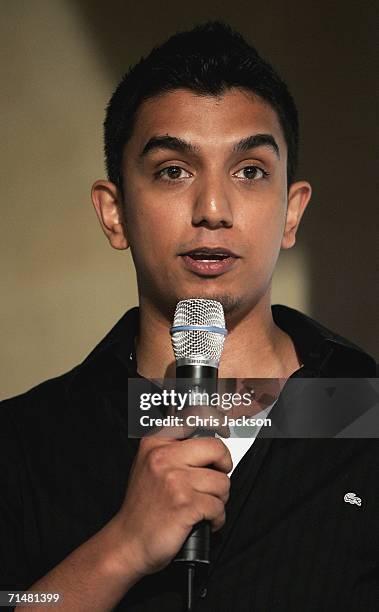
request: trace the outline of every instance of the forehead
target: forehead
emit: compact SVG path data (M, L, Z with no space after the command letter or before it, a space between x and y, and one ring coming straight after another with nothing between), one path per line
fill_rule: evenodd
M276 111L267 103L253 93L239 89L231 89L219 96L203 96L187 90L181 89L156 96L144 102L138 110L132 136L127 146L137 146L140 150L152 136L168 134L182 138L196 144L200 149L215 145L223 145L227 146L235 143L239 139L255 133L271 133L279 145L281 152L287 149Z

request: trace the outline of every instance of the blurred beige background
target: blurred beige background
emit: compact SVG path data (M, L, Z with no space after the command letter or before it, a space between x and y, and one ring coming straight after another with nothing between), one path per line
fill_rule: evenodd
M297 246L283 255L275 278L274 300L301 309L377 355L377 300L375 270L377 235L377 196L374 148L378 141L375 91L377 68L374 63L375 21L374 3L344 2L325 3L301 1L252 3L237 0L224 9L216 8L219 3L193 1L190 6L171 0L161 3L84 0L1 0L1 67L2 71L1 126L1 310L0 399L21 392L45 379L62 373L80 362L129 307L136 304L135 276L129 253L112 251L102 234L88 197L92 181L104 176L102 148L102 124L105 105L124 70L174 31L210 18L222 18L241 31L278 70L288 82L300 109L302 133L300 177L309 179L315 188L311 208L307 213Z

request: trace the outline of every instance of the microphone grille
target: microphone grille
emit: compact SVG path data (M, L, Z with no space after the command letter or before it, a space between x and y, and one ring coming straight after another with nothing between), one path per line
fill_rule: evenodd
M176 361L183 360L201 364L217 366L222 352L226 334L225 320L223 308L220 302L214 300L200 299L187 299L179 302L176 308L173 325L171 331L172 343ZM179 329L183 327L197 327L205 329Z

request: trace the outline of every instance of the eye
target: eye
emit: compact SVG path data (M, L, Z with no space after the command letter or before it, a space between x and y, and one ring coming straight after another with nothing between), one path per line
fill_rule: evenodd
M251 181L254 180L259 180L268 177L269 173L262 169L256 166L246 166L233 175L238 178ZM243 174L241 177L241 173Z
M155 176L159 179L167 181L172 181L178 179L189 178L192 176L189 172L178 166L169 166L164 168L157 172Z

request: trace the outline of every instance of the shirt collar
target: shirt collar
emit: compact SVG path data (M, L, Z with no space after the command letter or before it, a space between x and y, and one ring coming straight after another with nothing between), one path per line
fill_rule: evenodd
M310 377L376 377L376 364L374 359L360 348L354 344L323 326L308 316L286 306L276 305L272 307L273 321L292 338L300 359L303 365L301 376ZM80 384L86 380L94 378L94 373L105 377L110 376L113 380L117 373L121 373L123 379L137 375L134 347L135 338L138 333L139 323L139 309L135 307L128 311L124 315L88 356L73 372L73 384Z
M273 319L275 323L291 337L304 367L311 372L313 376L324 377L376 377L376 362L369 354L353 343L330 330L308 316L294 309L280 305L272 306Z

